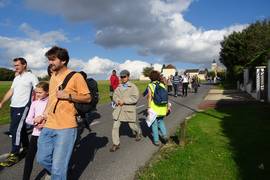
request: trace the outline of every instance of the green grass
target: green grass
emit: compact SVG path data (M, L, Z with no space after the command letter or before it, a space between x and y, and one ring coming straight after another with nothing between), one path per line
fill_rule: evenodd
M10 121L9 114L9 109L10 109L9 107L10 101L8 102L6 102L2 108L0 110L0 125L3 124L5 124L9 122ZM11 82L7 81L0 81L0 99L1 101L3 97L10 87L11 86Z
M147 167L137 173L137 178L144 180L150 179L167 180L182 179L193 180L208 179L212 180L233 179L269 179L270 175L270 145L269 141L270 133L270 109L269 105L261 104L247 104L219 109L212 109L196 114L188 123L187 135L188 143L183 149L172 142L162 148L160 152L156 154Z
M99 104L104 104L110 102L109 91L109 81L104 80L102 81L98 81L98 86L100 95L100 99ZM9 114L9 106L10 102L6 102L3 108L1 109L0 110L0 125L3 124L9 123L10 119ZM0 100L1 100L6 92L7 92L11 85L11 82L7 82L1 81L0 84ZM149 81L141 81L135 80L131 82L134 82L138 87L141 94L145 89Z

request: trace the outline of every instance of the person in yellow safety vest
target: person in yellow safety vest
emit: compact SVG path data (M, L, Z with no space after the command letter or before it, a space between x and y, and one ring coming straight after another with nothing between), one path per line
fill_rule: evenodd
M151 81L152 82L148 84L148 108L152 109L157 115L156 119L154 121L151 126L152 130L153 140L153 144L157 146L159 146L160 145L159 140L159 131L160 129L161 136L164 142L166 143L168 140L167 136L167 132L166 127L164 121L164 117L166 116L168 109L168 104L158 105L154 103L153 99L155 87L156 85L154 84L158 82L160 86L165 88L165 86L161 80L160 77L161 77L159 72L157 71L151 71L151 72L149 77Z

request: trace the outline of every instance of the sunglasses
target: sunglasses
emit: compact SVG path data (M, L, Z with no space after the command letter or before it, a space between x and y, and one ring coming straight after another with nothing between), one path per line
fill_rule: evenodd
M120 76L120 78L126 78L128 76Z

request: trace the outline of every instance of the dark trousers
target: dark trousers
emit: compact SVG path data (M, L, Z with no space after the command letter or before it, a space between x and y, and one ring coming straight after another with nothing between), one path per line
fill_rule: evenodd
M22 147L27 148L29 144L28 136L27 133L25 120L27 116L29 108L29 106L25 106L27 107L18 107L20 108L11 107L10 111L11 117L11 121L10 128L12 136L12 148L11 152L14 153L19 153L20 149L20 145L22 144Z
M168 85L168 92L171 92L172 90L172 85Z
M182 90L182 92L183 96L187 96L188 83L183 83Z
M23 176L23 180L29 180L30 178L33 167L33 164L37 150L37 144L38 136L31 136L30 142L29 144L29 148L27 152L27 154L25 158L24 171Z
M174 90L174 95L177 96L178 94L178 92L179 84L173 84Z

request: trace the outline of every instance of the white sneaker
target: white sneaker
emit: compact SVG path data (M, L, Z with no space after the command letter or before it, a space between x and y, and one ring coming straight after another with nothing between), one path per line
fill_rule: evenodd
M46 173L44 180L51 180L51 175L47 174Z
M117 105L113 102L111 102L111 106L114 110L116 106Z

